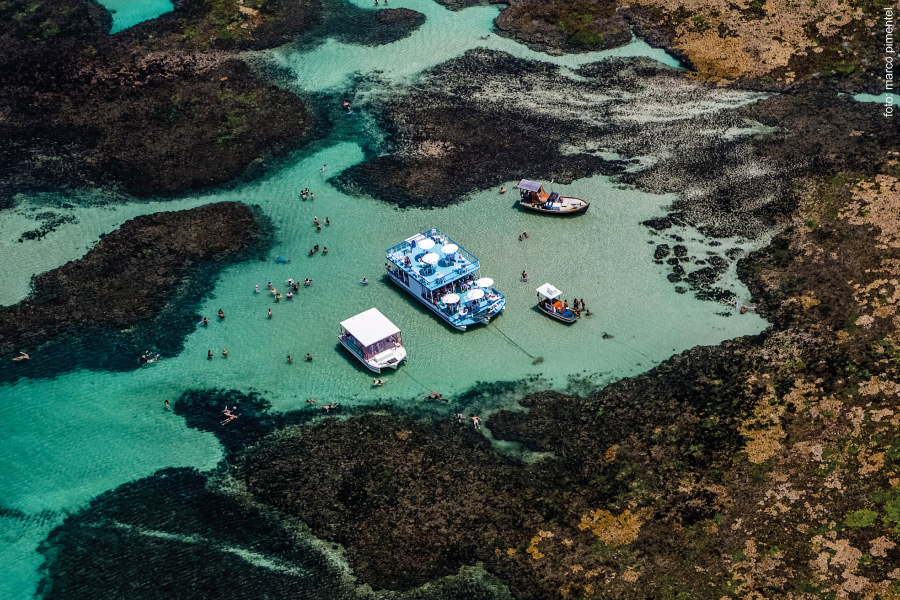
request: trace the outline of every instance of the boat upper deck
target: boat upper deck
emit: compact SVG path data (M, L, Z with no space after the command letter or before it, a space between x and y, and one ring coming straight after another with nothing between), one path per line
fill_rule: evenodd
M418 234L387 250L387 260L403 270L429 290L433 291L457 280L468 276L479 270L480 266L478 259L436 228L431 230Z

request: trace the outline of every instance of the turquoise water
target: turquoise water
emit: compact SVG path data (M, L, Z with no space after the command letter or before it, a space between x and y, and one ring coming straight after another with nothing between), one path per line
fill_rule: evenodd
M450 11L436 3L399 0L390 4L391 8L405 7L424 13L427 22L408 37L386 46L357 46L330 39L309 52L297 53L288 46L264 53L259 53L262 57L290 70L298 87L308 91L332 90L348 82L351 76L358 74L375 75L390 82L409 83L412 77L424 70L456 57L473 48L482 48L506 52L523 59L539 60L571 69L604 59L619 57L648 57L668 66L680 68L679 61L661 49L653 48L639 38L633 38L629 44L609 50L573 55L552 56L532 50L512 40L492 33L493 21L499 13L498 6L481 6L459 11ZM371 3L361 0L353 0L352 4L365 8L371 8ZM398 55L415 56L415 60L397 60Z
M144 21L155 18L163 14L174 10L174 6L171 0L97 0L112 13L113 21L110 33L114 34Z
M853 96L853 99L859 102L879 103L884 104L890 97L892 105L897 106L900 104L900 95L892 93L884 93L879 95L865 94L857 94Z
M665 277L668 269L651 261L654 244L670 240L651 236L640 221L661 215L675 197L646 194L598 175L554 190L594 201L588 214L574 219L550 219L516 210L513 195L490 190L474 193L469 201L442 210L401 210L364 197L345 196L317 173L324 163L330 177L364 158L357 143L335 142L291 161L263 179L225 191L187 195L176 200L114 203L104 190L86 190L78 196L47 194L21 197L18 207L0 214L0 303L11 304L26 296L30 277L79 257L102 235L137 215L231 200L257 205L272 221L276 243L266 262L250 261L230 266L210 286L199 313L214 322L188 336L183 353L129 373L72 372L53 379L23 380L0 388L0 399L7 408L0 444L0 528L1 598L24 598L33 595L41 557L35 549L53 526L99 493L167 466L213 467L222 455L214 437L185 428L182 420L163 410L163 401L176 399L186 388L224 387L264 393L276 410L306 409L308 397L352 406L386 402L415 408L430 388L452 397L484 382L521 380L540 388L594 387L641 372L685 348L761 331L767 324L755 315L721 317L722 306L677 293ZM405 3L429 16L424 27L408 39L374 49L329 41L305 53L285 48L255 56L289 67L297 87L314 90L339 89L356 74L380 70L384 78L399 84L414 80L417 73L474 47L494 47L525 58L545 60L571 68L592 60L618 55L649 55L674 65L673 60L637 41L617 51L572 57L548 57L489 33L496 6L449 12L433 3ZM463 333L451 329L406 294L381 279L385 249L430 226L440 228L481 259L483 271L508 298L508 309L490 325ZM338 322L375 305L402 329L410 359L382 388L371 388L371 375L337 344ZM535 311L535 288L547 280L558 286L567 298L583 297L595 315L567 328ZM22 233L39 225L34 215L49 211L77 217L39 241L16 242ZM269 279L280 288L287 278L315 280L292 301L275 302L264 290ZM467 408L484 415L515 402L511 394L473 399ZM749 245L734 239L712 249L693 231L680 231L692 253ZM314 244L329 247L329 256L306 257ZM726 285L745 298L748 293L732 274ZM307 186L315 192L315 201L299 201L298 191ZM333 223L317 234L312 222L315 216ZM220 307L227 313L223 323L213 318ZM276 255L291 258L290 265L276 264ZM518 280L523 268L532 276L528 283ZM300 359L307 351L315 356L311 364ZM284 358L289 352L299 359L289 365ZM516 240L522 231L530 232L528 241ZM373 283L363 288L358 280L365 276Z

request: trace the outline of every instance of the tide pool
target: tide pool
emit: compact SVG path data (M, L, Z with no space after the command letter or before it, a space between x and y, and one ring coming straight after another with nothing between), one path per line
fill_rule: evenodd
M174 6L171 0L97 0L112 13L113 23L110 33L114 34L144 21L155 18L163 14L174 10Z
M426 15L426 22L407 37L394 43L378 46L361 46L330 39L312 49L299 52L289 45L274 50L255 53L257 58L287 69L292 73L290 84L307 91L335 90L349 83L356 74L374 75L386 82L409 83L422 71L459 56L471 49L480 48L505 52L517 58L546 62L570 69L610 58L647 57L674 68L680 68L679 61L661 49L653 48L635 36L627 45L602 51L554 56L532 50L519 42L493 34L493 21L501 10L495 6L477 6L458 11L451 11L436 3L398 0L390 4L390 8L410 8ZM372 8L369 2L353 0L352 4L365 8Z
M865 94L857 94L853 96L854 100L859 102L876 103L885 104L890 99L891 104L897 106L900 102L900 95L888 92L879 95Z
M306 404L307 398L350 405L387 403L413 408L423 405L421 397L433 388L451 398L484 382L531 380L536 387L564 389L573 382L593 387L644 371L674 353L690 347L759 332L767 324L755 315L720 317L723 307L676 292L666 278L666 268L651 261L655 240L640 221L659 215L675 197L645 194L598 175L554 190L592 200L591 209L582 217L558 219L523 212L514 206L515 193L479 192L469 201L441 210L401 210L367 198L347 196L334 189L318 171L324 163L331 175L363 158L359 146L343 142L297 162L264 180L232 190L184 197L173 204L136 203L123 206L74 209L80 224L62 226L54 234L77 250L136 214L236 199L259 206L273 221L277 242L267 260L234 264L210 284L210 295L199 312L214 322L190 335L181 354L129 373L73 372L51 380L23 380L0 389L0 396L11 409L0 445L6 459L0 469L0 504L27 516L5 519L11 542L0 545L0 555L12 570L8 598L35 585L38 553L29 551L67 511L73 510L98 493L167 466L213 467L221 453L213 437L185 428L181 419L163 410L164 400L174 401L184 389L217 387L259 392L272 401L274 410L319 410ZM488 326L457 333L397 287L381 278L385 249L429 227L438 227L480 258L483 271L508 298L508 308ZM410 358L382 387L371 387L371 374L337 344L338 322L375 305L401 328ZM594 315L567 327L536 311L536 287L547 280L560 288L567 299L583 298ZM35 254L39 257L13 268L23 281L34 265L63 261L57 250L47 250L48 261L41 262L42 249L57 246L47 240L6 245L4 252L15 266L17 255ZM484 414L513 405L514 395L485 395L459 408ZM268 281L284 292L284 280L310 278L314 284L300 289L294 300L276 302L265 290ZM34 516L43 510L59 514L34 525ZM329 255L306 256L315 244L329 249ZM318 233L312 223L315 216L332 221ZM299 191L309 186L316 200L300 201ZM21 219L30 211L27 200L13 214ZM749 295L735 279L728 283L739 295ZM742 245L727 239L719 250ZM690 249L703 252L703 242L693 241ZM276 264L275 256L289 257L290 264ZM523 269L532 277L527 283L518 279ZM220 307L226 312L224 322L214 318ZM526 230L530 238L519 243L518 235ZM456 403L435 410L451 413ZM308 352L315 357L310 364L301 359Z
M760 332L767 324L754 314L721 316L727 309L677 292L666 279L667 267L651 261L655 244L672 241L650 233L640 222L663 214L675 197L646 194L599 175L554 188L593 202L586 216L556 220L515 208L516 192L479 191L463 203L441 210L400 209L366 198L340 193L326 179L364 158L358 143L323 141L316 153L296 157L262 179L230 189L139 202L110 197L105 190L23 196L16 208L0 213L0 304L12 304L27 296L31 277L82 256L103 235L138 215L235 200L258 206L272 221L276 243L266 260L232 264L213 280L197 314L213 321L187 337L183 353L127 373L73 371L53 379L22 380L0 388L7 412L0 444L5 459L0 467L0 562L6 566L0 598L32 598L42 556L35 550L53 526L100 493L172 465L211 469L222 456L214 436L191 430L162 406L192 388L229 388L264 394L277 410L320 410L306 399L350 405L396 405L413 410L428 409L442 419L458 408L483 415L510 406L528 389L594 389L616 379L642 372L685 348ZM390 7L408 7L426 14L426 23L406 39L373 48L329 40L311 49L282 48L252 55L288 68L288 84L307 91L342 90L358 75L376 75L389 84L411 83L419 73L476 47L502 50L520 58L550 62L571 69L609 57L646 56L677 68L678 61L638 40L612 51L557 57L548 56L491 33L498 7L475 7L454 13L432 2L395 2ZM382 276L385 249L431 226L443 230L481 260L482 270L508 298L508 308L488 326L458 333ZM371 387L372 374L337 344L338 322L375 305L402 329L410 359L380 388ZM565 299L583 298L594 315L568 327L537 312L535 288L547 280L563 290ZM113 33L171 9L169 1L131 2L107 0L102 3L115 11ZM23 233L39 227L46 212L75 218L39 240L16 241ZM679 231L694 254L752 245L724 239L720 247L709 246L695 231ZM284 293L284 280L308 278L314 284L277 303L266 291L267 281ZM423 404L422 396L433 389L452 399L472 390L465 400L446 405ZM726 285L745 298L749 295L731 272ZM516 391L500 392L495 383L518 381ZM309 186L316 200L301 201L299 191ZM312 218L332 220L317 233ZM330 252L307 254L317 244ZM221 307L227 316L221 323L214 317ZM289 265L274 262L277 255L291 259ZM525 283L518 278L524 269L532 278Z

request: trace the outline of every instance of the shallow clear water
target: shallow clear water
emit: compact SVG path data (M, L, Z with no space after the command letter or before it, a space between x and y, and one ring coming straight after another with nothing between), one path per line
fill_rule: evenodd
M163 14L174 10L174 6L171 0L99 0L97 1L112 13L113 21L110 33L114 34L144 21L155 18Z
M767 324L754 315L722 316L723 307L677 293L665 277L667 270L651 261L656 240L640 222L661 215L673 196L655 196L619 186L604 176L585 179L555 189L593 201L589 213L574 219L551 219L516 210L514 193L479 192L466 202L442 210L401 210L370 199L341 194L317 172L327 162L329 176L363 159L359 145L345 141L298 158L261 180L235 188L163 202L109 203L105 192L93 189L78 197L50 194L23 198L18 207L0 214L0 302L10 304L26 296L30 277L81 256L105 232L138 215L234 199L256 205L272 219L277 242L266 262L250 261L228 267L209 285L210 293L199 312L214 322L188 336L183 353L130 373L74 372L49 380L25 380L0 388L0 399L7 408L0 444L0 507L23 513L0 512L0 563L7 567L0 581L0 598L31 597L41 558L35 549L50 529L97 494L166 466L212 467L222 456L214 437L185 428L181 419L163 410L163 401L176 399L184 389L218 387L263 392L277 410L307 409L307 397L353 405L383 402L415 407L427 390L436 389L451 397L482 382L524 380L540 387L595 386L643 371L683 349L760 331ZM291 69L300 88L331 90L349 82L355 73L381 69L386 78L401 82L472 47L485 46L570 67L608 56L635 53L673 61L637 40L619 51L553 59L488 33L497 7L475 8L453 13L432 3L405 4L428 15L426 26L406 40L375 48L329 42L303 53L282 48L267 55ZM481 259L482 270L508 298L508 309L490 325L461 333L450 328L407 295L381 278L385 249L430 226L440 228ZM410 358L381 388L371 388L371 374L337 345L338 322L375 305L402 329ZM567 328L535 311L535 288L547 280L562 289L568 299L584 298L595 315ZM77 217L39 241L16 242L21 234L40 225L35 216L47 210ZM291 301L275 302L264 290L269 279L280 289L287 278L315 280ZM487 414L514 401L510 395L475 399L467 408ZM697 233L681 231L693 253L707 249ZM315 192L315 201L299 201L297 192L307 186ZM317 234L312 219L330 217L332 224ZM329 255L306 256L314 244L329 247ZM746 297L746 290L732 277L727 285ZM741 244L726 239L717 252ZM291 264L276 264L276 255L291 258ZM528 283L518 280L523 268L532 277ZM223 323L214 318L220 307L227 315ZM310 364L300 359L308 351L315 356ZM529 240L516 241L522 231L529 231ZM297 358L290 366L284 358L289 352ZM210 348L217 358L205 359Z
M532 50L516 41L493 34L493 21L501 10L496 6L481 6L458 11L450 11L436 3L397 0L390 3L391 8L409 8L424 14L427 22L406 38L385 46L361 46L330 40L310 51L301 53L295 52L289 46L265 53L266 58L291 71L296 86L309 91L331 90L346 84L353 75L374 74L387 81L409 82L410 78L424 70L456 57L473 48L482 48L506 52L518 58L543 61L573 69L592 62L615 57L648 57L668 66L680 67L679 61L661 49L653 48L638 38L633 38L630 43L614 49L573 55L553 56ZM370 9L372 4L359 0L353 0L351 4ZM400 56L415 57L415 60L396 60Z
M865 94L857 94L853 96L853 99L859 102L867 102L884 104L890 97L891 103L894 107L900 105L900 95L892 93L884 93L879 95Z

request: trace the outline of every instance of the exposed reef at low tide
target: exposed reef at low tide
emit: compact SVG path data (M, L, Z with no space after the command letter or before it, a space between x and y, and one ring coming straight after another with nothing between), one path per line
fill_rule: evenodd
M252 7L235 2L178 1L174 11L111 36L109 13L88 0L64 0L58 3L15 0L0 7L0 18L13 25L0 32L3 51L0 61L0 113L0 137L11 141L0 150L6 168L0 174L0 208L11 205L16 191L102 185L138 196L176 193L223 184L240 177L258 175L272 159L306 144L327 124L310 100L265 81L246 64L239 51L265 49L300 39L319 44L327 35L344 36L357 43L386 43L406 36L424 22L424 15L407 9L364 10L341 3L312 0L257 0Z
M158 213L135 218L101 239L85 256L34 278L30 297L15 305L0 308L0 356L4 356L3 378L55 373L78 368L123 370L140 367L139 357L150 347L166 356L178 353L184 337L197 326L196 306L210 288L210 280L224 264L248 258L268 247L269 240L263 215L245 205L228 202L183 211ZM8 364L9 357L18 350L34 355L30 360Z

